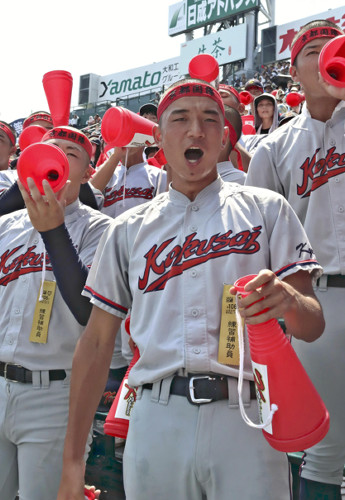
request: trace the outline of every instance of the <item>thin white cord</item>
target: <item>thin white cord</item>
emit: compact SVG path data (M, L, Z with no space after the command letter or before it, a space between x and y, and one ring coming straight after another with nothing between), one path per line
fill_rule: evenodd
M124 187L123 193L123 197L122 204L124 207L125 202L126 184L127 169L128 153L129 149L127 148L126 148L125 165L124 180L124 184L123 189Z
M239 341L239 352L240 362L239 369L238 386L239 406L242 418L246 422L248 426L258 429L263 429L271 425L274 413L278 410L278 406L276 404L272 404L271 407L270 412L265 422L261 424L256 424L250 420L245 411L243 403L242 394L243 381L244 365L244 338L242 320L238 310L238 299L236 294L236 316L238 333Z
M44 245L43 257L42 270L42 276L40 289L39 302L43 302L44 298L43 297L43 293L46 270L46 249Z
M156 192L156 195L160 193L161 184L163 171L163 166L162 168L161 166L159 175L158 180L158 184Z

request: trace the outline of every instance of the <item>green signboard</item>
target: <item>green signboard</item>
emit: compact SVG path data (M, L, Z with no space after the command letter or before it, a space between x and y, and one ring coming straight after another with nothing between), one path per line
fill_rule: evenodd
M230 17L253 9L259 7L259 0L186 0L187 4L187 8L186 31L198 28L211 23L217 22Z

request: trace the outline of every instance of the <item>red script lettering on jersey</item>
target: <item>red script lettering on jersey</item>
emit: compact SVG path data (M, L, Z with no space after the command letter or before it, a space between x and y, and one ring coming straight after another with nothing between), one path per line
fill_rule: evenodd
M327 183L329 179L345 172L345 153L341 154L335 153L335 147L331 147L327 152L326 158L322 158L316 161L316 158L320 148L316 149L315 153L311 159L308 157L300 167L303 173L302 184L297 186L297 194L303 198L305 197L309 197L311 192L316 190L323 185Z
M125 199L132 198L138 198L146 200L152 200L154 197L154 188L153 186L149 188L134 187L130 188L126 188L125 193ZM116 190L106 189L105 196L104 207L110 206L118 202L123 200L123 185L121 188Z
M247 254L254 254L260 249L260 245L257 240L261 232L262 226L258 226L251 229L232 235L233 231L230 230L223 234L218 233L214 235L208 240L199 240L196 236L195 232L187 236L182 246L178 244L170 250L168 254L162 255L165 249L173 242L176 237L167 240L160 245L155 245L145 254L146 264L145 270L143 275L138 281L139 289L147 292L163 290L168 280L176 276L181 275L184 271L213 259L228 255L232 253ZM160 276L150 284L148 284L151 271Z
M33 250L37 247L34 245L28 248L25 252L11 260L14 254L24 246L21 245L10 250L6 250L0 257L0 272L3 276L0 280L0 286L7 286L12 281L17 279L21 275L28 274L32 272L38 272L42 270L43 258L43 253L36 254ZM47 270L52 270L48 255L46 255Z

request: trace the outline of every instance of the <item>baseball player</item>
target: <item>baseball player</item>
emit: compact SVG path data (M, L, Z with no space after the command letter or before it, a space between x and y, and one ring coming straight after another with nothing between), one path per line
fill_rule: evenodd
M242 170L235 168L230 158L231 152L235 151L237 154L238 162L242 164L240 152L237 149L237 144L238 140L241 136L242 128L242 122L240 114L235 109L225 105L225 123L229 130L229 134L226 141L225 146L220 153L218 160L217 167L218 172L224 181L231 182L236 182L243 185L247 174Z
M74 348L90 313L90 303L81 294L96 247L103 232L111 224L111 219L97 211L81 204L78 199L80 184L88 181L90 174L89 161L92 147L86 136L70 127L59 127L49 131L43 140L61 148L67 156L70 168L69 181L63 189L55 195L45 180L45 196L41 196L33 180L28 178L30 194L19 184L27 208L0 218L0 305L2 313L0 319L0 486L1 498L13 500L19 490L19 499L55 500L61 474L63 444L68 415L70 374Z
M237 90L233 87L229 85L225 84L219 84L219 92L222 98L224 106L227 106L236 110L240 115L244 115L245 106L241 103L240 96ZM251 158L251 156L245 147L243 139L240 136L236 145L236 149L240 152L240 162L237 154L234 150L230 154L230 159L236 168L240 168L247 172Z
M131 307L131 334L142 355L130 374L129 384L140 389L131 417L124 457L124 480L127 500L142 498L172 500L225 500L231 498L289 499L287 458L266 444L261 433L246 426L238 411L237 386L238 365L224 365L217 360L221 305L224 283L232 284L241 274L260 273L247 287L255 293L239 301L239 307L247 323L258 323L256 314L268 306L270 310L263 314L259 322L275 317L283 317L291 334L311 342L322 333L322 312L313 292L310 276L319 274L320 268L313 256L301 256L300 245L309 245L302 226L284 198L275 193L223 182L217 173L218 152L225 146L228 130L224 126L224 107L219 93L206 82L189 79L173 85L163 97L158 108L159 125L155 131L155 142L163 149L172 171L172 182L167 193L161 194L151 202L130 210L118 217L101 240L84 292L94 304L88 325L77 347L74 359L70 413L64 457L64 468L58 500L81 500L83 483L83 449L90 424L107 376L115 332ZM249 357L247 352L245 367L246 404L251 418L257 415ZM282 237L287 231L292 238L282 246ZM263 294L259 291L264 284L265 300L252 304ZM89 358L88 365L81 360Z
M291 204L304 226L316 255L324 269L325 274L318 280L316 294L323 307L326 323L325 333L317 342L307 346L302 342L294 340L293 345L330 412L330 431L324 439L311 449L306 450L301 473L300 500L319 498L339 499L345 460L345 436L344 427L345 399L343 395L345 337L344 332L345 316L343 303L345 299L344 207L344 167L345 145L344 129L345 111L345 89L324 84L318 77L318 60L321 49L330 39L343 34L342 30L329 21L318 20L305 25L296 36L292 44L290 73L294 81L299 81L303 86L306 102L301 114L269 136L258 148L252 159L246 181L248 185L267 187L284 195ZM310 252L306 246L302 252Z
M166 173L155 167L150 165L143 161L143 155L144 147L135 147L133 148L116 148L108 160L96 171L91 180L92 185L104 194L104 203L102 212L114 218L131 208L139 204L144 203L153 199L157 193L165 191L166 187Z

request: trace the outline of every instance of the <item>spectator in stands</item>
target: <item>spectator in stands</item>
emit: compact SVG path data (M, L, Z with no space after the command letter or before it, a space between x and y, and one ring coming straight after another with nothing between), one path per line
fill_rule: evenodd
M69 121L69 125L75 128L78 128L79 120L79 116L77 114L73 114L72 118Z
M96 125L101 124L101 116L100 118L99 114L95 114L94 117L94 122Z
M266 83L264 85L264 92L267 93L272 93L273 89L272 83L270 81L266 81Z
M259 80L255 79L250 79L252 80L248 80L245 85L245 90L249 92L254 98L263 94L264 90L263 86L260 82Z
M154 122L154 123L158 123L157 116L157 106L151 103L145 103L139 110L139 114L145 118L146 118Z
M278 104L283 102L285 95L284 91L280 88L279 87L275 96L275 98Z
M87 121L87 126L90 126L95 124L95 120L93 116L91 115L90 115L88 120Z
M270 94L265 93L255 98L254 103L254 116L256 132L258 134L269 134L278 127L278 110L276 101L274 97Z

